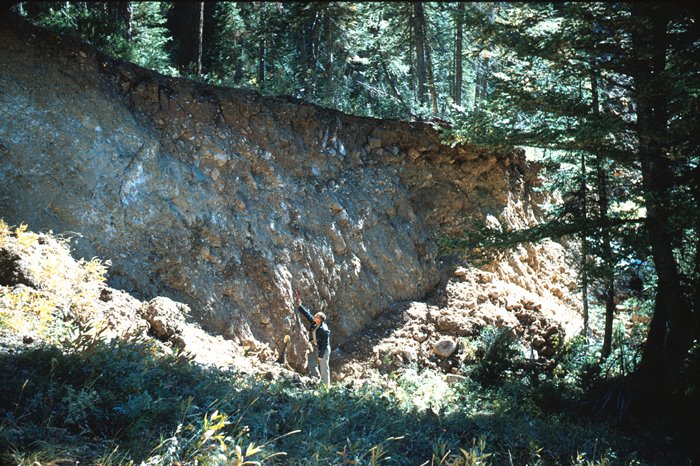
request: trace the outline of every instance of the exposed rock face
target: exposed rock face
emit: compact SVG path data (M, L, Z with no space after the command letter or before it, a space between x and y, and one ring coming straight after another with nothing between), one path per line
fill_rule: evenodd
M339 378L363 380L375 368L388 372L413 365L442 370L447 373L457 373L462 366L474 363L478 358L470 345L453 343L477 340L482 330L488 326L511 330L523 352L523 358L532 362L537 361L545 365L564 339L581 332L582 320L578 312L580 305L573 292L576 287L575 271L567 264L567 252L562 244L544 240L541 244L519 247L505 258L481 268L457 267L445 284L425 302L410 302L397 304L394 312L386 312L363 330L362 334L344 346L335 359ZM443 345L453 351L442 351ZM410 352L412 358L405 357Z
M471 224L489 222L513 228L535 221L529 188L536 176L520 154L487 154L465 147L441 146L438 133L427 125L355 117L282 98L265 98L253 93L195 84L181 79L167 78L129 64L111 62L88 47L10 20L0 33L0 214L9 223L27 222L32 229L80 233L74 244L78 256L111 258L110 284L148 299L161 293L188 305L196 319L209 329L251 345L260 340L276 347L286 334L292 336L286 359L298 367L304 364L305 332L292 308L292 288L299 289L306 305L328 313L335 344L341 343L394 302L421 298L440 282L440 269L433 231L454 233Z

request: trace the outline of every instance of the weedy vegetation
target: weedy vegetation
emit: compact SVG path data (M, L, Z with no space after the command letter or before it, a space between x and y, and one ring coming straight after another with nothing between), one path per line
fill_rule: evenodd
M503 329L488 328L470 344L476 355L463 370L468 376L458 383L446 384L444 374L412 367L386 376L378 375L358 389L338 383L328 387L307 388L289 379L267 380L263 377L199 366L180 354L166 354L148 339L105 340L89 318L94 285L104 280L107 264L94 259L71 266L57 260L35 270L32 276L2 280L0 334L6 336L25 330L18 321L23 320L46 335L41 344L13 351L0 350L0 463L24 465L93 464L106 465L432 465L613 465L674 464L674 453L651 433L629 433L608 419L593 417L582 402L585 385L604 375L590 372L596 350L583 340L565 341L549 370L529 370L516 343ZM42 241L68 248L66 240L51 239L0 223L0 251L16 251L20 247L29 257ZM622 362L610 362L610 370L616 370Z

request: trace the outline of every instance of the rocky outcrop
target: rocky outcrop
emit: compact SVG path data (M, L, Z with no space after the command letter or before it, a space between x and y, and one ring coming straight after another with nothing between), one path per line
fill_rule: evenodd
M452 148L441 144L438 132L426 124L360 118L284 98L266 98L250 92L214 87L162 76L130 64L111 61L89 47L10 19L0 33L0 214L9 223L72 234L77 256L111 258L110 285L147 298L162 294L189 305L193 317L209 330L251 346L264 342L276 348L288 334L292 338L285 357L296 367L303 365L306 348L302 323L292 309L292 289L299 289L306 304L329 315L335 344L343 342L395 302L422 298L440 282L440 265L433 232L455 233L488 220L510 228L535 222L536 212L530 189L536 177L520 153L494 154L463 146Z
M522 351L522 360L546 367L565 339L579 333L581 329L580 302L575 298L576 276L568 261L568 253L564 245L544 240L541 244L518 247L504 257L480 268L465 266L457 267L444 285L430 299L399 304L376 320L351 342L347 343L336 356L338 379L361 380L369 375L373 369L388 372L415 366L440 370L459 375L464 367L474 363L479 359L472 346L486 327L495 327L507 330Z

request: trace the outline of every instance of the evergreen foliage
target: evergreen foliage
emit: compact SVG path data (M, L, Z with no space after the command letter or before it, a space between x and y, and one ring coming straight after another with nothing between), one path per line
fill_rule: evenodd
M562 4L524 4L501 10L495 19L486 15L472 15L471 22L499 58L500 71L491 76L493 88L487 104L457 117L455 127L445 134L454 142L465 141L486 146L523 145L549 150L556 156L544 161L549 170L564 171L559 178L564 200L552 213L555 220L547 225L572 225L581 243L583 287L593 278L601 283L603 301L607 301L604 356L610 355L615 307L614 282L630 262L652 263L656 273L655 305L646 346L637 374L644 382L640 399L648 397L670 402L681 386L672 381L680 377L693 342L698 340L698 242L697 178L698 146L686 132L677 130L690 116L687 109L697 106L698 73L685 66L698 61L699 34L693 13L678 6L634 7L630 4L566 3ZM530 236L524 232L510 235L512 242ZM547 224L533 230L540 233Z
M116 58L132 61L168 75L181 75L215 84L250 89L269 95L288 95L321 105L356 114L387 118L428 119L434 116L449 117L454 106L456 66L460 66L460 103L473 105L486 98L484 92L476 92L473 78L477 75L482 88L489 80L481 59L471 57L484 51L470 45L476 43L469 30L464 29L459 61L454 37L458 24L475 9L484 9L480 4L420 2L420 9L411 3L375 2L118 2L110 3L74 2L21 2L13 8L34 23L81 37ZM200 3L203 7L199 31L196 26Z
M108 3L92 2L36 2L28 12L36 11L35 15L29 15L37 24L73 35L93 44L105 53L166 74L176 75L177 71L171 64L171 58L165 47L171 39L165 26L166 16L171 6L168 2L131 2L130 34L127 38L123 31L124 25L116 21Z

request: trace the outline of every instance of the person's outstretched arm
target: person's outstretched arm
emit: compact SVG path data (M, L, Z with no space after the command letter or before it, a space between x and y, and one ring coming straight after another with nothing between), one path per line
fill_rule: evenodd
M308 321L312 323L314 322L312 314L300 303L297 309L297 311L301 313Z

